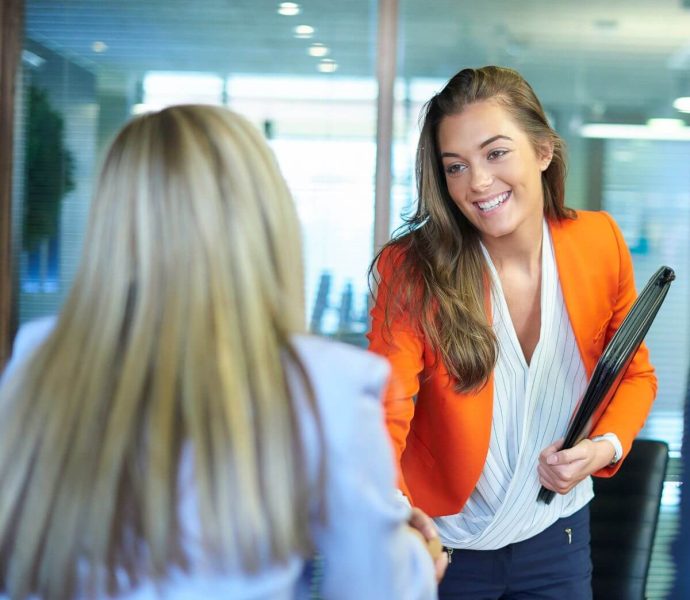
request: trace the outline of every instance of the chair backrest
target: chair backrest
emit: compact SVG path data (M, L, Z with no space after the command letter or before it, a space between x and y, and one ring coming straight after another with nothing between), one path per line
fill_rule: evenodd
M594 489L595 497L590 504L593 575L592 585L595 599L610 600L643 600L658 518L661 498L668 461L668 446L664 441L634 440L631 451L617 474L610 478L594 478Z

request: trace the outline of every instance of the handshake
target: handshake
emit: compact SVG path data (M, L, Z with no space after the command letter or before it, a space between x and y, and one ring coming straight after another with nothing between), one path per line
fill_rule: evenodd
M411 508L412 512L408 524L410 529L425 545L434 563L437 583L443 578L449 561L448 554L444 551L433 520L424 512L418 508Z

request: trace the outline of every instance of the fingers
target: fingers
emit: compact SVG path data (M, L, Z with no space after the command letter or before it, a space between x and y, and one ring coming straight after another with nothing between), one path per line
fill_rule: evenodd
M426 547L433 561L436 579L439 583L445 573L448 563L448 554L444 552L433 520L420 509L413 508L408 522L411 532L418 536Z
M548 459L560 450L563 444L563 438L557 440L542 450L539 456L539 461L548 464Z
M571 464L577 461L585 463L590 463L596 456L597 452L596 447L596 443L591 440L586 438L577 443L574 447L566 450L562 450L556 453L557 459L557 463L553 464Z
M562 450L551 454L546 457L546 464L551 465L563 465L568 464L580 458L575 451L574 447L573 449Z
M449 562L448 554L443 551L435 558L434 565L437 584L443 577L448 566Z
M539 459L540 463L548 465L567 465L577 461L590 459L592 454L591 444L591 440L584 439L571 448L562 450L558 450L562 445L563 440L559 440L542 451Z
M560 494L566 494L593 471L592 464L592 458L595 454L591 440L585 439L572 448L553 452L554 447L559 446L560 440L542 451L537 468L540 482L544 487Z
M422 537L433 561L437 583L441 580L445 573L448 563L448 555L443 550L436 527L432 519L423 511L417 507L413 507L411 513L408 523L416 534Z
M426 541L436 538L438 538L438 533L435 525L433 521L425 512L415 506L412 510L409 520L409 525L416 529L422 534Z
M540 464L538 468L539 483L546 488L560 494L566 494L581 480L573 476L566 474L562 475L557 472L555 472L551 469Z

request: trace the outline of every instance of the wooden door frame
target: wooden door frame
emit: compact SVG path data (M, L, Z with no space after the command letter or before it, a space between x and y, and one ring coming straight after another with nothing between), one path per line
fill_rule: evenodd
M0 5L0 372L10 355L12 340L16 327L13 299L12 254L12 211L14 128L15 103L18 67L20 62L23 35L24 13L24 0L1 0Z

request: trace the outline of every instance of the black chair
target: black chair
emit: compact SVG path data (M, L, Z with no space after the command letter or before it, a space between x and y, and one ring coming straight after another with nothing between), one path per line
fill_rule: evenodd
M634 441L631 451L617 474L611 478L594 478L595 497L590 505L591 523L591 545L593 569L592 587L595 600L645 600L645 590L658 518L661 498L668 461L668 446L665 442L639 439Z

